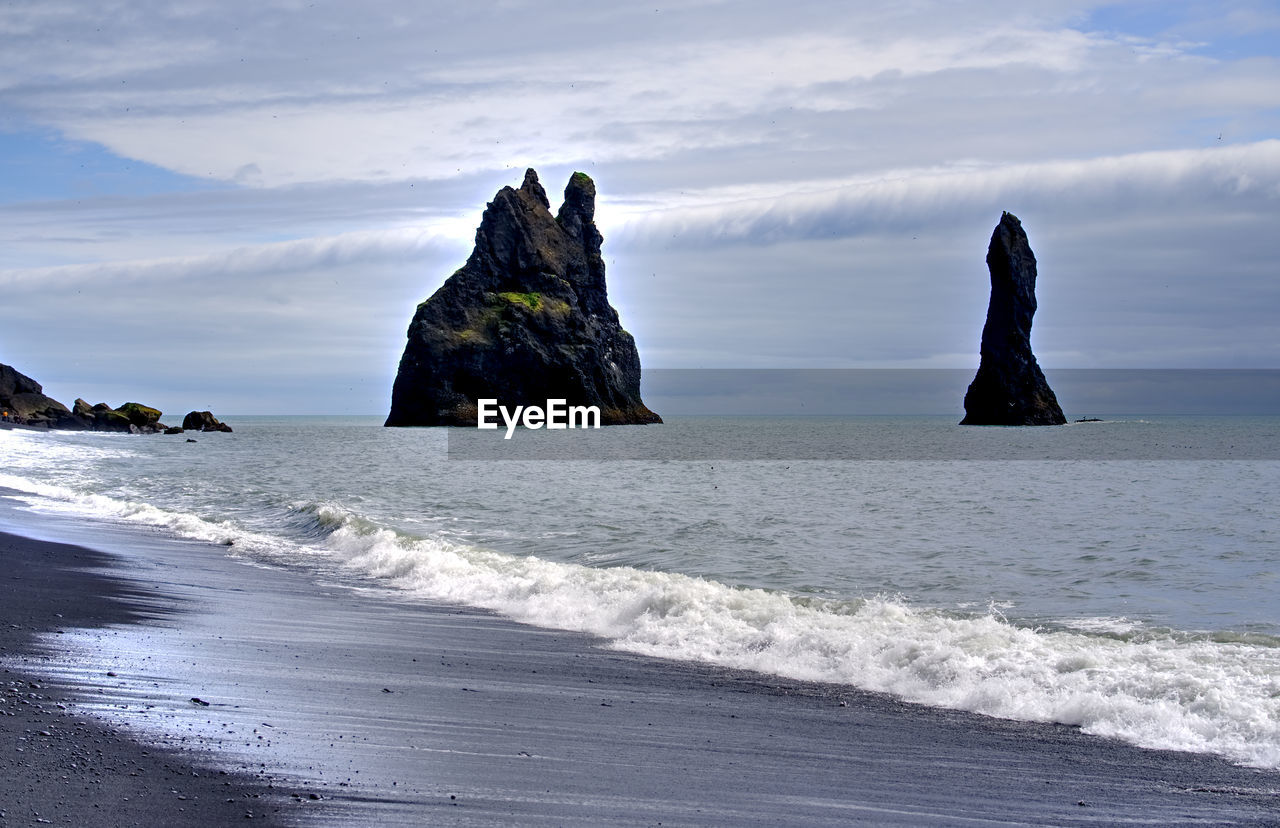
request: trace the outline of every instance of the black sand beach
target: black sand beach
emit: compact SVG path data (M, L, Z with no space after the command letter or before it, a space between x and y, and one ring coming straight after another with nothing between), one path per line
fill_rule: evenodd
M269 824L286 824L274 818L289 807L290 797L283 790L273 790L269 774L228 773L175 750L136 742L76 711L74 697L86 688L72 688L38 674L41 664L59 655L36 641L36 635L80 627L97 627L161 618L169 609L109 574L111 556L81 547L32 540L0 532L0 654L5 660L0 682L0 825L200 826L256 819ZM21 670L25 663L36 672Z
M914 706L857 691L611 652L588 636L530 628L475 610L394 600L381 592L333 585L310 573L245 565L215 546L173 541L111 526L88 527L15 510L0 499L0 527L41 537L63 533L112 553L3 535L0 638L9 662L31 666L4 674L3 738L2 823L83 825L242 824L246 813L280 823L315 819L316 824L657 825L1280 824L1280 774L1235 767L1214 758L1129 747L1061 726L1018 723ZM66 629L66 657L31 634ZM89 717L90 708L142 735L124 738ZM159 740L192 753L147 746Z

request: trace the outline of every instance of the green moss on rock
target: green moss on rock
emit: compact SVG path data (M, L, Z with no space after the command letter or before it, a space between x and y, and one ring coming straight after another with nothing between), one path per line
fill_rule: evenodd
M162 415L162 411L134 402L128 402L114 410L116 413L126 417L131 424L139 426L154 425Z
M475 425L475 400L494 397L508 404L528 404L558 397L580 404L608 406L615 410L613 423L661 422L641 401L639 356L632 338L621 326L616 310L608 303L601 235L594 222L596 187L586 173L575 173L565 190L563 203L555 215L534 170L528 170L520 188L502 187L483 213L471 257L416 310L393 388L387 426Z
M521 304L533 311L539 311L543 305L542 295L537 292L520 293L512 292L503 292L496 295L508 302L514 304Z

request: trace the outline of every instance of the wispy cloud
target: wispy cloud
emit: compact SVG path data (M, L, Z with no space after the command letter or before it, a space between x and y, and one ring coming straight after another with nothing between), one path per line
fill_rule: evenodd
M610 237L616 244L634 247L749 243L767 244L796 239L845 237L879 232L900 231L965 220L976 212L1049 205L1084 212L1104 207L1106 211L1169 209L1177 202L1202 209L1212 204L1236 203L1280 211L1280 139L1214 149L1149 152L1101 158L939 170L889 171L876 178L859 178L789 193L782 185L652 195L664 208L651 210L623 205L607 222Z
M264 279L280 274L314 271L359 263L374 264L420 260L430 252L457 251L457 236L428 229L353 233L244 247L196 256L172 257L18 269L0 270L0 287L12 293L58 289L87 285L106 285L113 289L135 286L162 287L167 284L216 280L224 284Z

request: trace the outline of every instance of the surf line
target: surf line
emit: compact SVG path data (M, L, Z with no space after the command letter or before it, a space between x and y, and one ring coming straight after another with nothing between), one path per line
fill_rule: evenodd
M506 429L504 439L511 439L518 424L530 429L548 428L553 429L600 428L601 414L599 406L569 406L566 399L547 399L545 407L534 405L524 406L518 405L511 409L498 403L497 399L477 399L477 428L493 430L499 428L498 419L499 414Z

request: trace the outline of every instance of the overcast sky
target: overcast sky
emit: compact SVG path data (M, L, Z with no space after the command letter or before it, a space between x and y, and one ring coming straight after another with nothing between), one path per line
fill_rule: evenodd
M17 0L0 7L0 359L35 377L63 402L141 400L173 413L201 407L224 413L384 413L412 309L464 262L486 200L535 166L554 203L575 168L595 178L611 296L648 367L975 367L988 292L985 247L1003 209L1019 215L1041 265L1033 346L1045 367L1280 367L1280 7L1274 2L929 2L555 2L434 3L415 0L204 2Z

